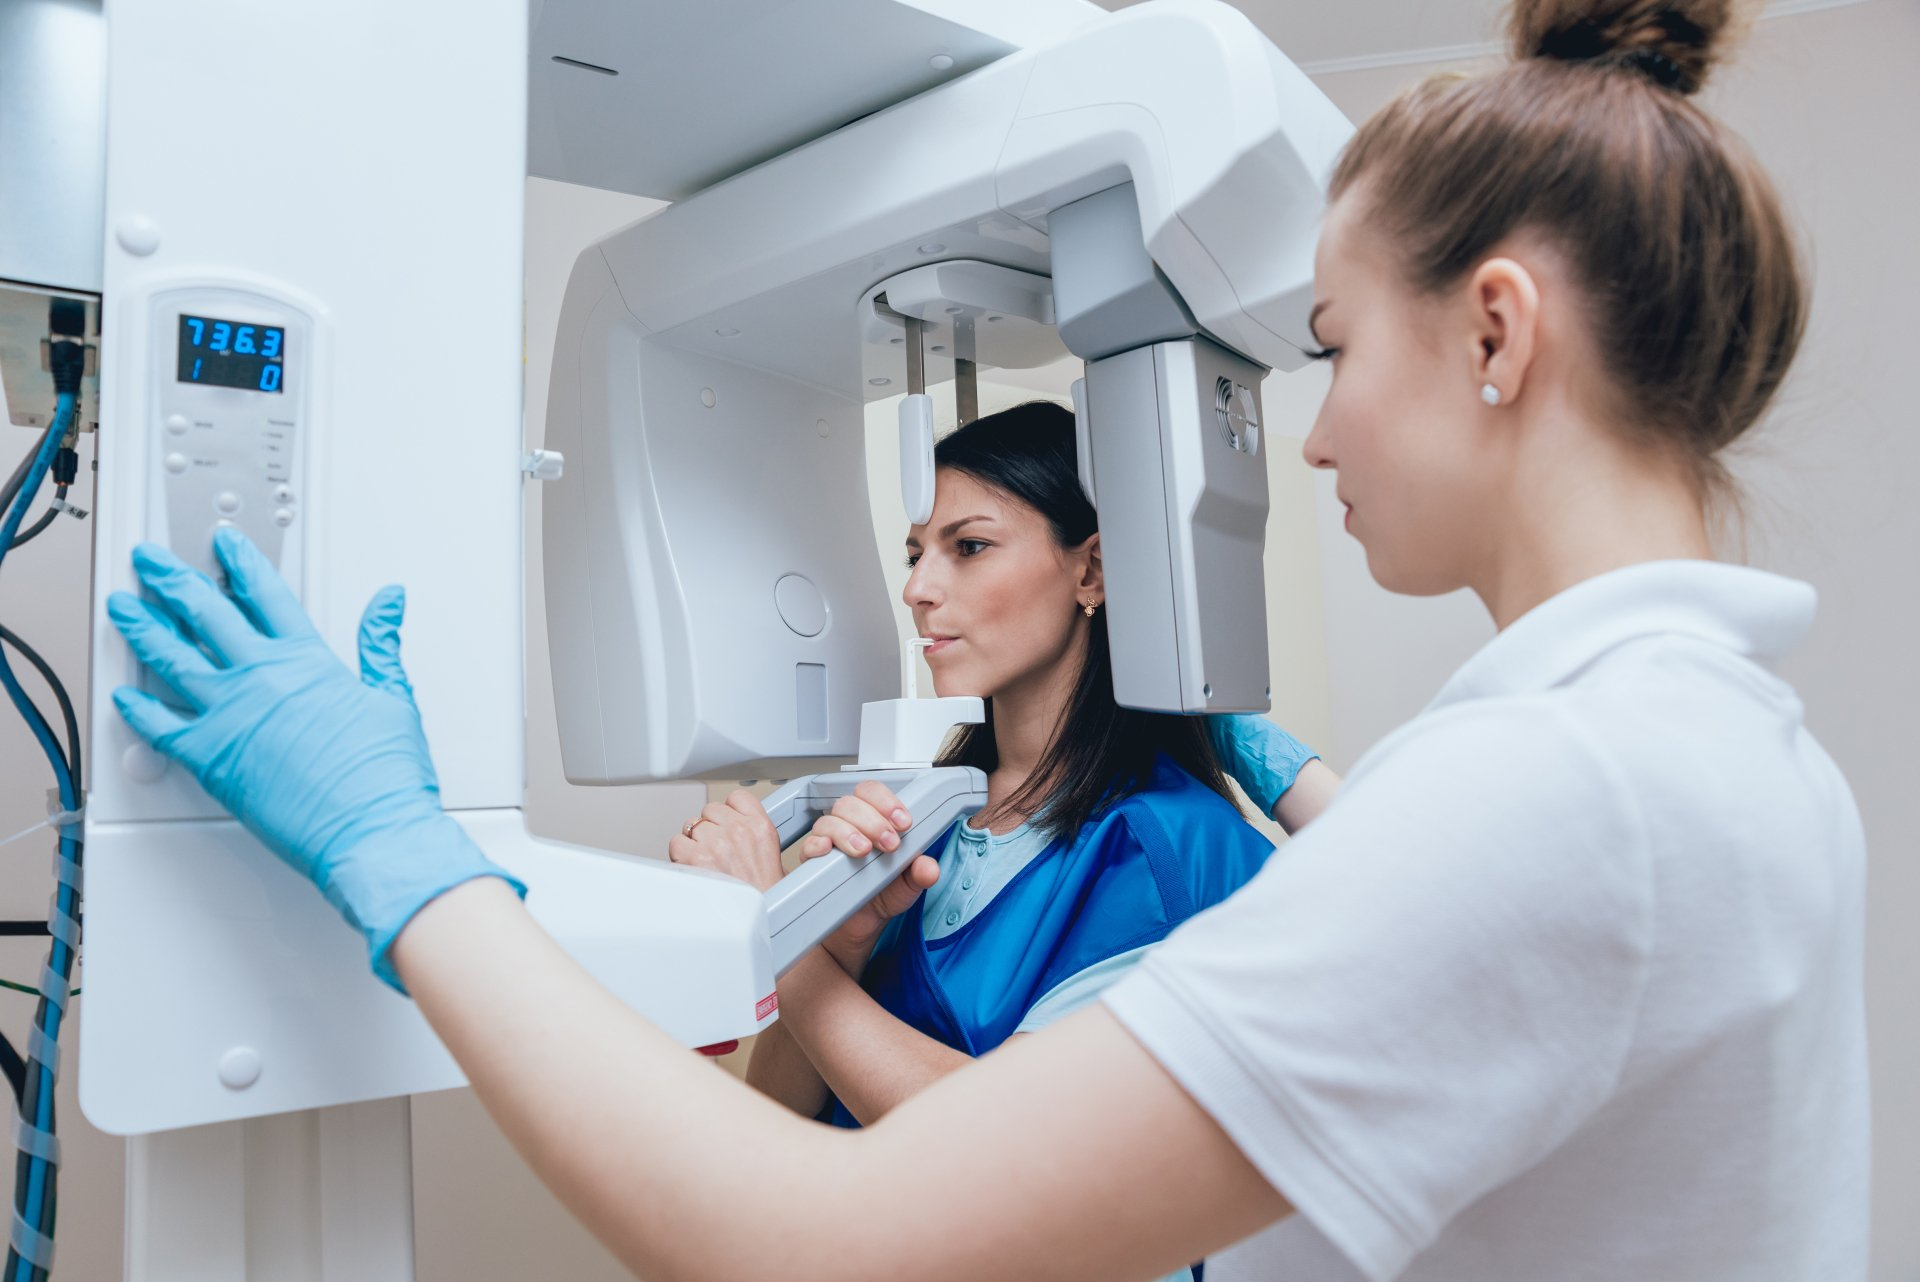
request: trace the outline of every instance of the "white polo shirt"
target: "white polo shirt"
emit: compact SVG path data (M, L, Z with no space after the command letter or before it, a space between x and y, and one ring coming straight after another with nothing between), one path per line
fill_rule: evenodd
M1862 982L1864 835L1845 780L1803 726L1801 702L1768 668L1806 633L1815 603L1810 586L1752 570L1703 562L1661 562L1607 573L1562 593L1515 622L1466 664L1422 715L1381 742L1354 768L1335 802L1236 896L1185 925L1102 999L1298 1211L1293 1217L1208 1261L1206 1280L1403 1278L1420 1282L1859 1282L1867 1269L1868 1101Z

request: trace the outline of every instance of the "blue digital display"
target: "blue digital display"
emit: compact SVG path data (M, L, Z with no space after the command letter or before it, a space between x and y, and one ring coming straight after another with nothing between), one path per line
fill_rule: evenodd
M284 328L182 314L179 327L177 381L278 393L283 390L285 333Z

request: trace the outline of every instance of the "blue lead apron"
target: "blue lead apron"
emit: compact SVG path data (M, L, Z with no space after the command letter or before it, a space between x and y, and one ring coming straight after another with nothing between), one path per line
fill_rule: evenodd
M939 940L924 937L923 896L884 931L861 984L885 1010L924 1034L973 1057L990 1051L1010 1037L1036 1003L1058 984L1090 966L1161 939L1194 914L1228 897L1257 873L1273 848L1230 804L1162 755L1156 762L1150 785L1114 804L1083 825L1071 843L1055 838L973 918ZM830 1097L820 1119L848 1129L859 1125L837 1098ZM1204 1260L1191 1266L1192 1282L1204 1282Z
M1115 803L1084 824L1071 842L1057 838L1013 878L974 918L940 939L925 938L923 898L888 926L862 979L863 986L884 1009L924 1034L973 1057L994 1049L1015 1031L1034 1005L1056 985L1091 966L1160 939L1189 917L1225 899L1258 872L1273 848L1226 800L1162 756L1157 760L1149 786ZM831 1099L820 1117L844 1128L859 1125L836 1099Z

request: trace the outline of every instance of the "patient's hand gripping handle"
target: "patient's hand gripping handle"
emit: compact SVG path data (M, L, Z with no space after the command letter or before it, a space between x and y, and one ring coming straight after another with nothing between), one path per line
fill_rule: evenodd
M796 779L768 796L762 804L778 830L783 848L799 837L817 815L823 814L864 780L875 780L890 787L915 821L895 850L855 858L838 851L805 862L764 893L776 976L785 973L802 956L830 934L890 883L956 820L980 810L987 802L985 774L969 766L848 771Z

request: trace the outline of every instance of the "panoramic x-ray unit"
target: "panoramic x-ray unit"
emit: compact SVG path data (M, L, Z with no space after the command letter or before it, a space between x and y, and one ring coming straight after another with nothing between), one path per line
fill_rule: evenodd
M0 0L0 287L97 301L98 417L81 1099L92 1122L131 1141L127 1273L137 1279L410 1278L412 1225L406 1096L459 1084L462 1076L411 1004L370 977L360 938L306 885L120 723L109 692L142 676L103 612L107 592L133 587L130 547L154 539L211 571L212 531L236 525L273 557L337 652L351 656L359 608L382 583L408 587L405 649L448 808L490 856L527 880L529 909L600 982L689 1047L725 1043L777 1019L775 977L985 795L979 772L930 766L950 726L981 717L979 700L901 699L897 644L868 513L865 405L901 394L902 493L915 520L933 503L931 385L953 380L962 419L972 416L976 373L1079 357L1079 468L1101 518L1116 692L1123 704L1191 713L1267 707L1262 550L1267 498L1260 379L1304 362L1314 234L1346 120L1242 15L1211 0L1157 0L1113 15L1079 0L731 0L437 0L274 4ZM745 777L788 780L767 802L787 839L863 777L890 781L921 822L895 855L811 861L765 896L719 875L532 838L524 826L522 503L527 484L543 491L547 623L566 775L581 784ZM530 174L674 202L583 252L571 272L554 353L546 438L530 453L521 433L524 177ZM27 361L2 371L14 421L44 422L47 374Z

